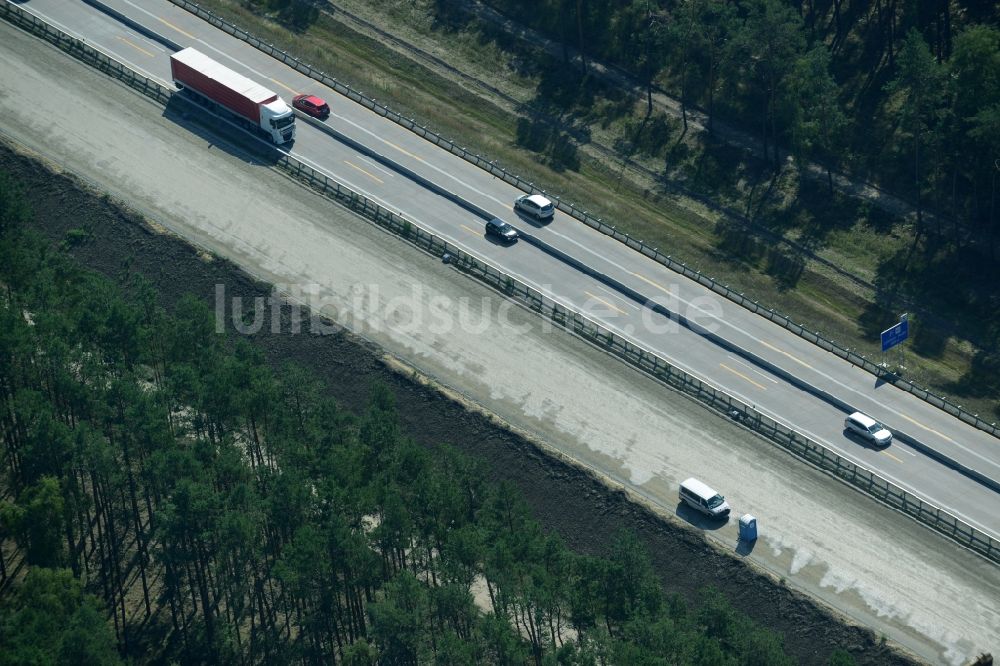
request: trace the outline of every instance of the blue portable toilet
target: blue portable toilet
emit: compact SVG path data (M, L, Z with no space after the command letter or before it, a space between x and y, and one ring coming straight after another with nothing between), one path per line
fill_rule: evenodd
M739 518L739 539L748 542L755 541L757 538L757 522L755 517L749 514L745 514Z

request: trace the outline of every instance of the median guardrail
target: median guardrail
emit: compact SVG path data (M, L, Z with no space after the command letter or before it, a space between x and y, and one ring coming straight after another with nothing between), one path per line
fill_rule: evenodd
M75 58L123 82L130 87L160 103L166 104L172 92L158 82L135 71L106 53L58 29L31 13L7 0L0 0L0 13L5 20L44 39Z
M736 304L777 324L804 339L893 385L947 412L978 429L1000 438L1000 427L994 422L989 422L951 402L869 360L865 355L839 345L793 321L788 317L729 287L646 244L561 198L508 171L497 163L454 143L413 119L408 118L284 51L188 0L169 0L174 4L195 15L221 30L248 44L427 140L528 194L542 194L551 199L561 211L650 258L671 270L697 282Z
M130 28L147 38L177 52L183 48L180 45L141 24L99 0L82 0L82 1Z
M710 384L688 374L652 352L620 336L579 312L569 309L485 261L475 257L291 156L282 153L275 166L304 184L436 257L448 255L453 266L601 349L613 354L666 385L694 398L720 414L732 419L834 477L859 489L886 505L903 513L1000 565L1000 541L869 470L846 459ZM130 69L125 64L65 33L7 0L0 0L0 17L51 42L72 56L108 74L165 105L176 92Z

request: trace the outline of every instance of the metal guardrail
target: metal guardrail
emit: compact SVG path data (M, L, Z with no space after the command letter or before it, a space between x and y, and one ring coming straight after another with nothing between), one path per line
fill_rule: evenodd
M604 234L611 237L671 270L697 282L734 303L777 324L804 339L893 385L904 390L983 431L1000 438L1000 426L993 422L988 422L922 387L889 371L853 350L845 348L800 325L783 315L693 269L639 240L634 238L569 202L536 186L531 182L507 171L494 160L489 160L442 137L413 119L408 118L332 77L188 0L169 0L174 4L188 11L228 34L247 43L274 58L425 139L529 194L542 194L551 199L560 210Z
M169 49L177 51L183 49L180 45L152 30L111 7L100 0L81 0L85 3L125 25L143 36L164 46Z
M166 104L173 92L156 81L136 72L111 56L58 29L7 0L0 0L0 14L5 20L42 38L79 60L123 82L130 87L160 103Z
M665 384L694 398L723 415L733 419L818 468L1000 565L1000 542L945 511L899 487L873 472L851 462L705 382L692 376L651 352L621 337L584 315L565 307L486 262L473 256L289 155L282 155L275 165L303 183L435 256L451 255L455 267L600 348L615 355ZM39 19L7 0L0 0L0 17L45 39L80 60L122 81L156 101L166 104L175 92L130 69L122 63Z

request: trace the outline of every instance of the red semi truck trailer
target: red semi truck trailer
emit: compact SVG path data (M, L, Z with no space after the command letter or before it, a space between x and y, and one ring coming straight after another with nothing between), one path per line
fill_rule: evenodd
M276 144L284 144L293 140L295 135L295 117L291 108L275 93L224 66L192 48L186 48L170 56L172 78L178 89L186 89L203 99L228 111L244 121L249 126L265 135Z

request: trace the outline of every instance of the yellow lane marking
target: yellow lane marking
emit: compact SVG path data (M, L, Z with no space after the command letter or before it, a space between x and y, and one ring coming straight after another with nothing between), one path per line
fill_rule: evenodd
M471 233L478 235L480 234L480 232L471 228L464 224L460 224L461 227L465 230Z
M766 391L767 389L765 386L755 381L748 376L722 363L718 364L723 368L740 377L759 388Z
M950 442L955 443L955 440L925 425L904 414L900 414L903 418L920 427Z
M729 358L762 377L763 378L775 384L780 383L775 379L762 372L751 365L744 362L735 357L728 355Z
M903 461L897 457L885 451L881 452L887 456L895 460L901 464L903 463Z
M269 77L271 81L280 86L284 88L288 91L294 95L297 94L297 91L290 87L273 78Z
M159 21L190 39L195 40L196 38L195 36L189 33L170 23L162 18L157 17Z
M797 358L791 354L769 344L763 340L758 341L765 346L777 352L786 356L792 360L810 369L813 369L811 365Z
M669 295L674 295L672 292L646 277L640 274L632 272L632 275Z
M632 308L638 311L643 308L639 305L635 304L626 299L622 299L622 303L627 306ZM618 298L617 294L606 288L601 285L597 285L598 289L612 297Z
M611 309L615 310L623 315L628 313L610 302L601 298L590 292L586 291L585 293L591 298L601 303Z
M139 51L150 57L154 57L156 55L140 47L134 43L127 39L119 36L118 39Z
M380 184L384 184L384 181L379 178L368 171L344 159L344 163L353 168L368 176Z
M383 140L386 144L405 154L406 155L419 161L423 161L423 159L388 141Z

